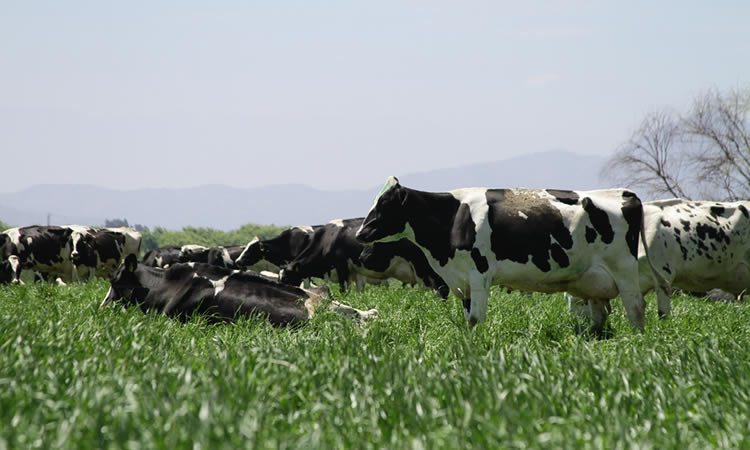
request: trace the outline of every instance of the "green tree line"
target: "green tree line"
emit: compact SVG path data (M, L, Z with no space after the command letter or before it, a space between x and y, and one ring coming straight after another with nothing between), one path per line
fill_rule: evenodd
M157 227L152 230L141 230L142 237L141 248L143 254L155 248L176 245L196 244L208 247L220 246L245 245L256 236L263 240L275 236L286 228L269 225L246 224L235 230L223 231L210 228L188 226L178 231Z

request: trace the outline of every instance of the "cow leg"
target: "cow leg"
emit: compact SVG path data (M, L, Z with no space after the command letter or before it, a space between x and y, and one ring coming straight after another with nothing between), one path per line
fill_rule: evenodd
M375 319L378 315L378 311L376 309L372 309L365 311L359 310L347 305L340 303L336 301L332 301L329 309L334 312L357 319L360 324L364 324L371 320Z
M486 317L486 313L489 291L489 280L484 276L477 272L470 273L470 307L469 311L466 311L466 303L464 303L466 316L470 326L474 326L479 322L484 322Z
M347 288L347 283L349 276L349 271L347 266L343 266L341 267L337 267L336 270L340 287L341 293L346 292Z
M566 292L565 291L564 296L568 300L569 310L575 314L578 318L583 319L592 320L590 305L590 301L582 298L576 297Z
M590 317L592 321L592 331L597 335L602 335L607 318L611 311L611 305L609 300L589 300L588 303Z
M356 319L360 324L364 324L378 316L378 311L375 309L371 309L366 311L358 310L354 308L336 301L331 301L329 308L330 311ZM308 312L308 318L311 319L314 315L316 310L320 305L324 297L325 296L307 292L311 294L304 304Z
M363 292L365 288L366 282L366 277L358 274L356 276L355 274L356 284L356 288L357 292Z
M656 289L658 304L658 312L660 319L664 319L668 317L671 311L671 295L663 290L656 285Z
M627 315L629 321L634 328L640 331L644 331L645 319L645 301L639 289L634 290L622 290L620 293Z

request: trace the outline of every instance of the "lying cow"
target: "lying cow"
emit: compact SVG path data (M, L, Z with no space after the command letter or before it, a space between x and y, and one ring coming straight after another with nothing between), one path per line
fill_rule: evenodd
M445 280L453 293L463 300L466 318L471 325L485 320L490 285L500 285L523 290L547 292L568 291L591 301L595 328L605 325L607 301L620 294L630 322L637 329L643 330L645 303L639 287L637 254L643 207L637 196L628 190L576 191L468 188L442 193L423 192L401 186L395 177L390 176L356 235L362 242L371 243L409 239L423 251L433 269Z
M644 295L653 289L657 282L649 264L649 258L660 275L677 288L687 291L698 291L705 292L717 288L730 293L736 297L740 296L750 288L750 202L735 202L691 201L679 199L644 202L644 240L649 251L648 259L642 244L639 249L640 288ZM661 289L657 290L659 316L664 317L670 313L670 296ZM576 298L569 298L571 308L580 315L587 315L584 302Z
M202 263L176 263L166 269L154 268L139 263L133 255L127 257L111 278L111 287L100 306L119 300L127 304L138 304L145 310L155 310L163 314L185 320L196 313L207 316L210 321L231 321L237 317L264 316L274 325L296 325L309 320L328 293L327 288L317 288L306 290L268 280L251 272L234 271ZM377 317L377 310L360 311L332 300L330 310L351 316L363 322Z
M346 290L347 282L354 281L358 290L363 290L365 283L380 283L390 278L396 279L406 284L421 284L438 289L445 284L429 267L421 252L410 252L412 244L406 241L377 244L365 252L365 246L355 238L355 233L362 223L363 217L353 219L335 220L314 231L307 246L295 259L281 269L280 276L283 283L297 284L305 278L326 276L334 272L342 290ZM447 297L447 290L443 289L442 294ZM418 273L425 278L418 277Z

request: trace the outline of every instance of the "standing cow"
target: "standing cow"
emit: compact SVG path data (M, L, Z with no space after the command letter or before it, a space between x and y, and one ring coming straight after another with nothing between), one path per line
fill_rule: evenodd
M353 281L359 291L363 290L366 283L381 283L391 278L396 279L406 284L423 284L428 287L435 288L443 298L447 297L447 290L441 287L446 284L432 271L421 252L414 252L413 244L406 241L379 243L366 250L365 246L355 238L355 234L363 222L363 218L334 220L314 231L308 244L297 257L283 268L280 274L282 282L297 284L305 278L326 276L334 272L342 290L346 289L347 283Z
M108 278L117 268L127 255L137 255L140 249L141 233L127 227L111 228L89 227L77 225L69 225L65 227L71 229L72 250L70 255L72 263L72 281L90 279L94 277Z
M750 288L750 202L733 202L693 201L678 199L668 199L644 203L644 242L650 251L648 257L642 244L639 249L640 291L645 295L659 283L649 265L649 259L661 276L673 286L688 291L707 291L717 288L739 297ZM661 289L656 289L659 315L665 318L670 312L670 296ZM581 299L569 298L571 309L580 315L587 315Z
M235 262L238 267L248 267L262 260L267 261L279 267L288 264L294 259L306 248L310 241L311 236L315 230L323 227L323 225L318 225L314 226L296 226L283 231L277 236L271 239L261 240L256 238L249 242Z
M181 246L176 246L168 246L156 248L149 251L145 254L141 262L147 266L153 267L166 268L175 263L179 262L181 255Z
M212 247L208 248L200 246L183 246L178 259L179 262L193 262L210 264L227 268L236 268L235 261L244 250L246 246L231 246L227 247L221 246Z
M445 280L453 293L463 300L466 318L472 325L485 319L490 285L500 285L523 290L547 292L568 291L590 300L595 329L601 329L606 321L608 300L620 294L630 322L638 330L644 329L644 299L640 292L637 254L642 218L642 204L633 192L621 189L590 191L466 188L443 193L422 192L401 186L395 177L390 176L356 235L362 242L371 243L408 239L421 248L433 269Z
M11 255L16 256L21 269L33 271L40 277L49 281L56 280L63 283L91 278L95 276L108 277L119 265L126 254L137 254L140 244L140 233L128 228L100 228L75 225L65 226L32 226L8 229L0 235L0 260L6 259Z
M71 252L71 236L73 232L70 227L50 226L34 226L10 228L4 231L0 236L0 260L6 260L12 255L17 257L22 270L30 270L35 272L37 277L50 281L58 279L70 282L73 268L70 256Z

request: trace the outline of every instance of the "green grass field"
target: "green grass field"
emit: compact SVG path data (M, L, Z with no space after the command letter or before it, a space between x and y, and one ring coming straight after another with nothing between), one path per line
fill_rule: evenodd
M492 293L486 323L472 330L465 326L460 302L453 298L445 303L418 289L376 287L336 297L356 307L379 309L380 319L363 329L332 313L321 313L302 330L274 329L258 319L231 325L210 325L196 318L185 324L133 308L97 308L109 285L101 280L89 284L60 287L46 285L0 286L0 448L436 448L663 448L750 447L750 304L713 303L689 297L675 297L670 320L657 320L654 296L648 296L647 332L641 335L630 329L619 299L610 318L611 337L596 340L571 316L561 295Z

